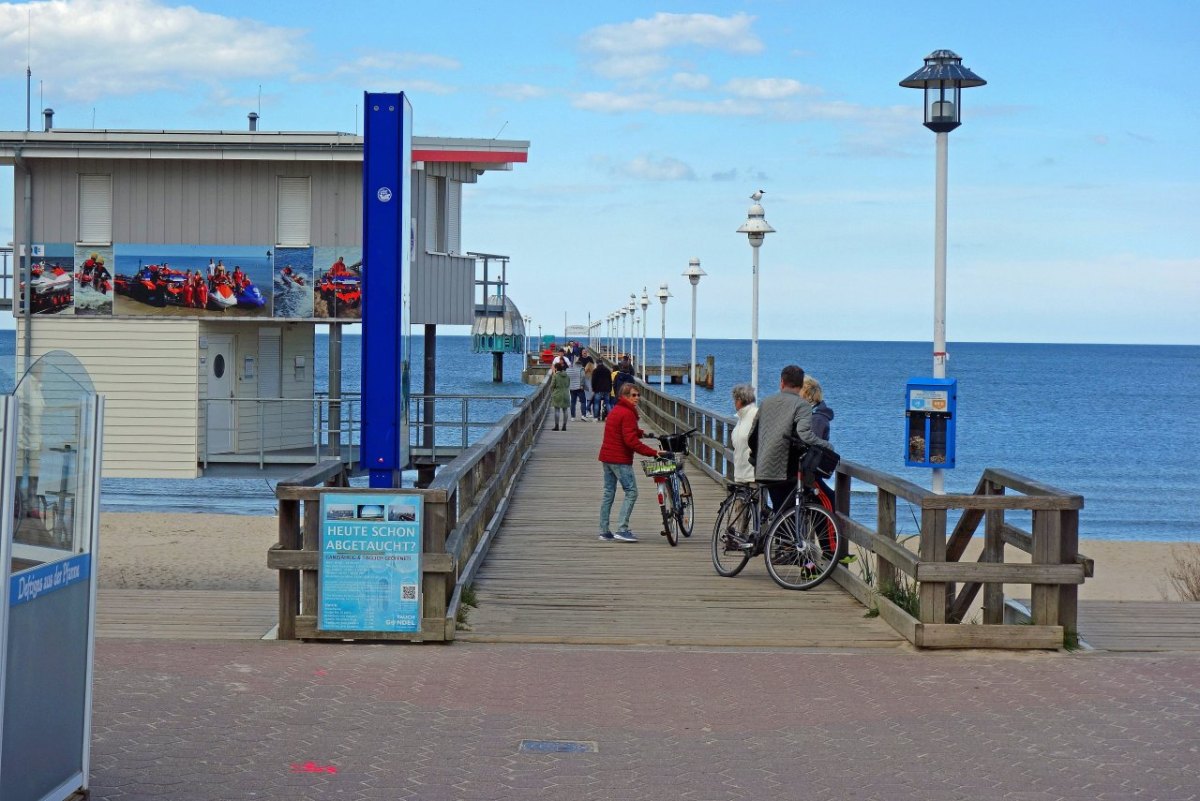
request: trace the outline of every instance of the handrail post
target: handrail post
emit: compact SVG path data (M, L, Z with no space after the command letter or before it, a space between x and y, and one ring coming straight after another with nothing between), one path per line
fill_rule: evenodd
M1061 510L1033 510L1033 544L1032 563L1036 565L1056 564L1060 562L1062 553L1061 532ZM1048 585L1034 584L1031 588L1031 596L1033 620L1036 625L1054 626L1059 624L1059 585Z
M1059 563L1066 565L1075 565L1078 552L1078 530L1079 514L1078 510L1061 510L1060 514L1060 544L1061 550ZM1059 623L1064 629L1064 633L1077 633L1078 585L1072 584L1060 585L1059 596Z
M985 511L985 529L983 550L980 561L986 563L1004 563L1004 542L1002 535L1005 519L1004 509L994 509ZM983 585L983 624L988 625L1002 625L1004 621L1004 588L1002 583L990 582ZM1004 488L987 479L984 483L986 495L1003 495Z
M944 563L946 559L946 530L947 512L943 509L922 509L919 556L921 563ZM919 585L920 619L921 623L947 623L947 607L949 599L945 581L920 581Z
M299 609L300 593L299 570L280 569L278 576L278 601L279 619L277 636L281 640L291 640L296 638L295 625ZM299 550L301 544L300 533L300 501L280 498L278 518L278 542L281 550L292 551Z
M877 533L882 536L894 541L897 535L896 524L896 496L882 488L877 488ZM876 589L881 590L891 587L895 587L897 583L897 568L881 553L876 553ZM842 501L840 485L837 493L839 505Z

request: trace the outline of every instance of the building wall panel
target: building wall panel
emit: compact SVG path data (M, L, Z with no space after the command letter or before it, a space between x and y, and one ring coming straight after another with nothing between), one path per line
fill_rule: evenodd
M197 476L197 451L198 385L196 368L198 322L188 320L156 321L40 316L34 326L31 347L35 359L54 349L71 352L87 369L98 392L106 395L103 475L109 477L154 477L189 478ZM20 317L16 341L21 342Z

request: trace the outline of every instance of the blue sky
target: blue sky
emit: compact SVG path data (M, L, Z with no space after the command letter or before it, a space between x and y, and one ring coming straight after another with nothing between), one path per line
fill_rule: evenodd
M767 219L777 230L762 248L760 335L765 338L928 340L932 335L934 135L921 126L921 93L897 86L933 49L954 49L989 85L963 92L963 126L950 135L947 333L950 341L1200 343L1200 4L1193 2L959 2L944 13L894 2L610 2L606 3L202 2L189 6L152 0L0 3L0 129L25 129L24 67L31 38L35 128L42 105L55 108L57 127L243 129L248 111L260 109L262 129L358 131L362 91L406 91L419 135L529 139L530 159L510 173L487 173L464 196L464 249L511 255L511 295L546 330L604 316L644 287L669 282L668 336L688 335L691 291L681 273L695 256L708 274L699 287L700 336L749 337L751 248L735 230L745 218L751 191L762 188ZM11 239L11 188L0 199L0 238Z

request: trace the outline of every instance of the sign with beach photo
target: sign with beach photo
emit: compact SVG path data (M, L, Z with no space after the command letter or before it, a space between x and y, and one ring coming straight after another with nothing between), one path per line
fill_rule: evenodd
M239 318L271 316L271 250L267 247L245 246L172 244L118 244L114 248L113 288L115 295L113 314L118 316Z
M421 630L421 598L420 593L422 530L422 497L418 494L337 494L321 495L321 547L319 581L318 631L417 632Z

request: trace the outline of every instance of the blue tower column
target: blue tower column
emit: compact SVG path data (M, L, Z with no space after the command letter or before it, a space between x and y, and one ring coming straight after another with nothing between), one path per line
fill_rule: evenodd
M370 486L382 488L399 487L401 471L408 461L407 423L408 391L405 344L407 340L409 316L405 295L409 274L411 199L411 106L403 93L365 93L363 180L362 421L360 466L369 473Z

